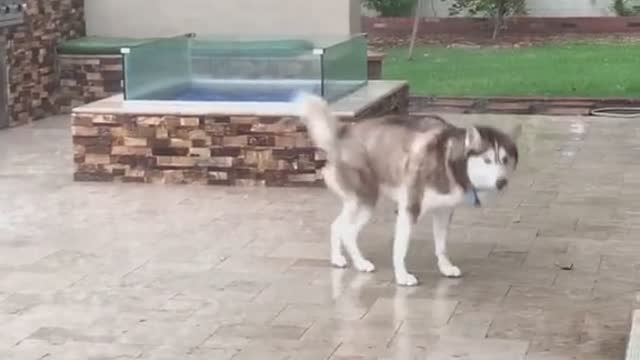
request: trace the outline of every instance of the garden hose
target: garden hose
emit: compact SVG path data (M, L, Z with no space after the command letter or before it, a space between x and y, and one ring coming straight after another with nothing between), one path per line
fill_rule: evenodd
M640 117L640 107L606 107L594 109L590 111L590 115L595 116L600 116L618 118L633 118Z

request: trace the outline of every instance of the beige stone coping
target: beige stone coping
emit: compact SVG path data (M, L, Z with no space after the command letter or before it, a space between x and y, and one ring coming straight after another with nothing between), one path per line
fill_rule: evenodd
M246 102L196 102L174 101L123 101L123 95L119 94L108 98L74 108L72 113L113 114L164 115L187 116L213 115L252 116L295 116L297 112L294 104L290 103ZM408 85L406 81L370 80L367 85L342 99L331 104L334 115L341 117L355 117L380 101Z
M385 58L385 53L381 52L373 51L369 50L367 53L368 59L369 60L377 61L382 60Z
M634 310L633 315L632 322L632 326L630 332L627 347L625 360L640 360L640 310Z

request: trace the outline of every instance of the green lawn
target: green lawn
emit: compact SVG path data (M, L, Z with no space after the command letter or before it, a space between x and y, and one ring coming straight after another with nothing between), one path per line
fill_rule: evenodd
M620 43L586 43L550 44L519 48L449 48L430 46L417 47L413 61L407 61L407 48L394 48L386 50L387 55L384 62L383 75L384 79L405 79L410 82L412 94L423 95L460 96L510 96L537 95L560 96L640 96L640 43L618 42Z

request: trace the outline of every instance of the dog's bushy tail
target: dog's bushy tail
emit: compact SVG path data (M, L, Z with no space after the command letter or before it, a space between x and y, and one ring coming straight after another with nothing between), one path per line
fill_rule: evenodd
M338 121L335 116L331 113L328 103L321 97L311 94L304 93L298 95L295 101L298 106L299 116L306 126L311 138L317 147L330 154L334 152L336 148L337 133Z

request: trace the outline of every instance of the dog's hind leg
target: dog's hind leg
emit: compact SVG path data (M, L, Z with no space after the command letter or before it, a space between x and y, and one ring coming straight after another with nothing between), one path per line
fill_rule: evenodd
M322 169L323 177L328 188L342 199L343 203L343 208L341 212L331 225L330 246L330 260L332 265L339 268L343 268L347 266L347 261L345 257L342 253L343 235L344 229L348 221L348 209L346 205L349 198L350 198L348 194L339 184L337 180L335 167L329 164Z
M342 211L332 224L331 229L331 237L330 250L331 264L336 267L343 268L347 266L347 261L342 252L342 238L347 216L346 211L346 205Z
M362 175L359 169L354 169L347 166L339 167L329 164L323 170L323 176L328 187L343 200L343 209L332 225L331 230L331 261L334 266L341 267L346 267L346 260L341 251L342 244L351 258L355 268L364 272L371 272L376 269L371 262L364 258L357 244L357 239L360 232L370 219L378 197L377 188L362 182ZM357 192L358 189L369 190Z
M347 251L352 260L354 267L358 270L364 272L371 272L375 270L375 266L363 256L357 243L358 236L362 229L370 220L372 213L372 208L356 199L345 202L343 212L344 216L342 226L342 243Z
M461 277L461 272L459 268L452 264L447 255L447 240L449 227L453 216L453 209L444 208L442 209L437 209L433 211L433 233L435 245L435 254L437 258L439 270L440 270L441 274L447 277Z

